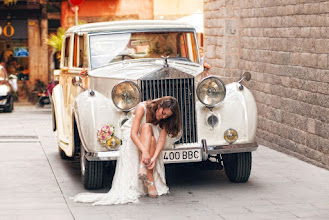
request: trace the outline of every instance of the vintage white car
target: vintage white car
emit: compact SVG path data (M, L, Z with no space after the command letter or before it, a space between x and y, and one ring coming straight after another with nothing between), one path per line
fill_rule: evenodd
M14 108L14 101L12 85L10 83L10 79L7 74L5 69L1 64L0 66L0 109L2 109L4 113L5 112L12 112Z
M80 154L82 183L86 189L94 189L102 187L104 175L104 164L110 161L115 161L120 155L119 151L122 138L121 127L132 115L132 111L139 102L164 96L174 96L179 100L182 117L182 130L179 138L173 139L168 137L162 155L166 164L191 163L211 168L222 169L224 164L226 175L232 182L246 182L249 178L251 170L252 158L251 152L257 149L258 145L255 141L255 136L257 124L257 110L254 98L250 91L240 83L243 79L250 80L250 73L245 73L240 81L226 85L217 76L210 76L204 77L204 69L200 61L195 29L187 24L171 21L122 21L87 24L76 26L68 29L64 37L61 59L61 71L58 82L53 91L52 99L53 119L53 128L57 133L59 152L62 158L72 158L76 155ZM99 136L100 129L108 124L111 129L111 136L107 137L106 141Z

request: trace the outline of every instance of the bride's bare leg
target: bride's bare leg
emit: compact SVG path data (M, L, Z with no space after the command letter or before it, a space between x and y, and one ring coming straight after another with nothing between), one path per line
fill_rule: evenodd
M153 131L151 125L147 124L144 124L141 128L140 135L140 139L144 146L145 146L151 157L154 155L156 145L156 141L153 135ZM149 170L148 168L147 170L147 180L151 182L154 182L153 171L153 169ZM149 192L154 191L152 192L156 191L155 185L153 185L148 188L148 189ZM143 164L143 161L140 161L141 164ZM141 155L141 151L140 154L140 158L142 158ZM150 183L147 183L147 185L150 185Z
M154 155L156 147L156 141L154 137L152 136L151 144L150 149L150 156L152 157ZM154 168L152 169L147 169L147 180L153 182L154 182L153 170ZM156 188L154 184L153 186L149 187L149 191L156 191Z
M147 124L145 124L141 126L140 133L140 140L148 152L150 153L151 143L153 135L153 131L151 125ZM140 153L140 160L141 158L141 151ZM142 160L141 163L143 162Z
M151 143L153 135L153 131L151 125L147 124L143 124L145 125L141 126L140 133L140 140L146 149L149 154L150 152ZM142 159L142 152L138 152L140 153L140 167L138 175L138 178L142 180L146 180L147 178L147 170Z

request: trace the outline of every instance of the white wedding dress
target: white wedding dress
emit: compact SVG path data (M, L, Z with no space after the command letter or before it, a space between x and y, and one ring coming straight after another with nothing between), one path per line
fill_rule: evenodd
M139 171L139 166L140 162L139 155L139 150L130 138L130 132L134 116L122 126L122 131L123 143L120 149L120 156L117 160L115 174L112 183L112 187L108 193L80 193L73 198L75 202L94 203L91 205L110 205L114 204L139 203L139 197L147 194L147 189L144 185L143 181L139 180L137 176ZM162 153L160 153L156 161L153 171L156 189L157 189L158 195L169 194L169 189L166 184L165 173ZM154 136L157 141L159 135L159 127L151 124ZM144 103L140 103L144 108L144 115L141 121L140 126L146 123L146 108Z

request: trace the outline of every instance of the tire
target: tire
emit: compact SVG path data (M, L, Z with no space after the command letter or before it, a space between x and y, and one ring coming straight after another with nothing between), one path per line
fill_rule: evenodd
M86 151L85 151L83 146L80 146L80 160L81 176L81 180L84 186L84 188L89 190L94 189L98 189L102 188L103 184L104 172L104 162L98 161L88 161L85 156Z
M43 108L44 106L44 104L40 102L38 102L38 106L39 108Z
M10 103L8 107L4 108L4 110L2 111L7 112L12 112L14 108L13 97L10 97L10 102L9 100Z
M239 183L243 183L248 181L251 172L252 158L251 152L246 152L244 153L223 154L222 155L223 161L225 169L225 172L227 176L231 182Z

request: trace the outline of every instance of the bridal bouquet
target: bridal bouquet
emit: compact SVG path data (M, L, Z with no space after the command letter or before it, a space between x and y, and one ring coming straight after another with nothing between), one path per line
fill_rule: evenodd
M98 139L103 146L107 146L107 143L110 138L114 136L114 132L115 130L113 125L108 123L104 125L99 129L98 128L97 137Z

